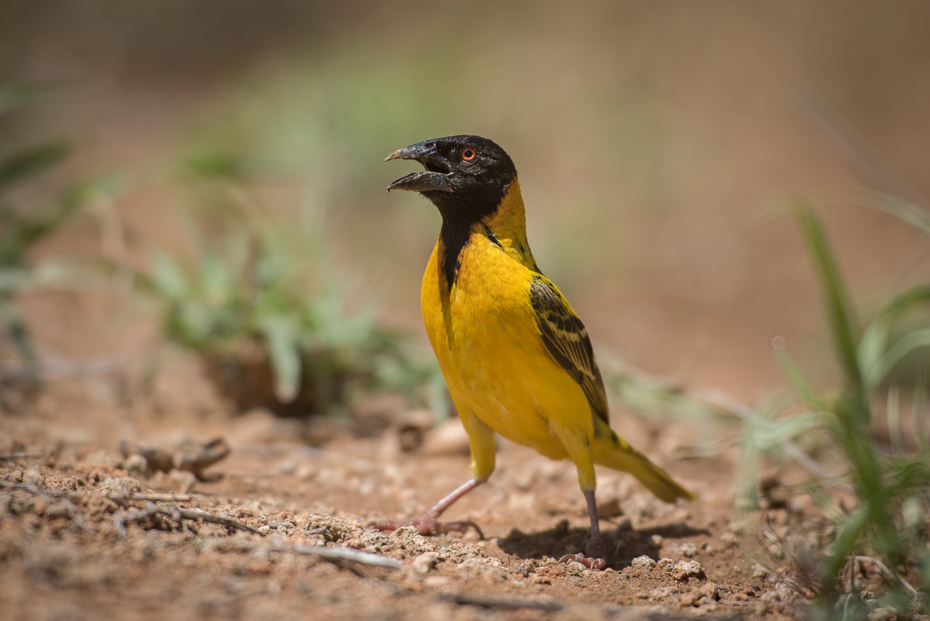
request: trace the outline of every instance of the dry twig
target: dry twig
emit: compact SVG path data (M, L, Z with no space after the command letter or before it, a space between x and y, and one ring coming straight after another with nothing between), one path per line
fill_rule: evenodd
M246 540L235 540L219 538L213 538L209 540L210 544L223 551L238 552L249 552L262 551L289 552L304 555L313 555L342 567L344 563L352 563L394 569L402 567L403 563L399 560L377 554L365 552L350 548L339 546L326 546L290 545L274 536L269 543Z
M155 502L189 502L193 497L189 494L144 493L134 492L126 493L112 492L106 494L107 498L116 502L146 501Z
M145 503L144 509L137 509L117 518L114 523L121 536L125 535L125 523L140 520L157 515L163 515L179 523L184 519L217 524L228 528L246 531L254 534L263 535L261 531L251 526L230 518L214 515L199 509L190 509L182 508L171 505L157 505L147 500L143 500L137 496L145 495L123 494L117 494L106 497L120 504L141 501ZM170 497L175 495L166 495L152 494L148 496L166 496Z
M557 611L562 609L563 605L559 603L535 600L530 600L514 598L496 598L466 595L467 594L440 594L439 599L450 601L460 605L468 605L489 608L498 608L514 610L519 609L532 609L548 611Z
M853 558L854 562L866 562L871 563L877 567L880 571L888 577L896 581L910 593L913 597L917 597L921 594L901 576L898 573L891 570L880 560L876 558L868 556L855 556Z
M360 551L352 548L337 546L330 547L319 546L296 545L290 548L295 553L306 555L315 555L327 561L345 561L353 563L396 569L402 567L402 562L396 559L372 553Z
M181 518L185 519L196 520L221 525L228 528L243 530L254 534L263 535L261 531L251 526L233 519L214 515L198 509L185 509L177 508L177 511Z

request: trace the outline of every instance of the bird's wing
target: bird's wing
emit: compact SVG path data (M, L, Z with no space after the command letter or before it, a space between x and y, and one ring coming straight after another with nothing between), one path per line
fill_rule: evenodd
M602 378L596 363L589 337L583 324L553 283L541 275L534 275L530 287L530 299L535 315L536 322L546 348L555 361L572 376L575 381L581 386L590 404L593 413L604 422L610 424L605 390Z

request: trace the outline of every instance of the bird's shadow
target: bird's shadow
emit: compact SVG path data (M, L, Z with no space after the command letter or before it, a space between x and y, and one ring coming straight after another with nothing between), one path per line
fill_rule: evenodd
M640 530L621 529L618 525L606 526L602 520L601 531L607 550L608 566L618 570L628 567L633 559L643 555L658 558L658 551L654 544L654 536L658 535L664 539L672 540L702 535L709 536L711 531L692 527L683 522L678 522ZM590 533L588 528L570 528L568 521L563 519L552 528L527 534L515 528L505 537L498 539L498 545L505 553L524 559L537 559L548 556L558 559L564 555L583 552Z

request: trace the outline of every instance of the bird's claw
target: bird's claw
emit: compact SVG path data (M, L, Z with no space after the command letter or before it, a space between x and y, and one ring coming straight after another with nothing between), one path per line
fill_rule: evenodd
M413 520L407 521L384 519L371 522L365 526L387 532L394 531L403 526L410 526L416 528L420 535L425 536L452 533L466 533L469 528L474 528L480 538L484 539L483 532L477 524L470 520L454 522L441 523L433 516L427 514Z
M568 561L569 562L577 562L589 569L600 571L606 568L607 564L605 558L591 558L582 553L565 555L559 559L559 563Z
M599 535L595 535L588 542L585 548L585 552L571 555L566 555L559 559L560 563L566 561L579 563L587 568L597 571L605 569L607 564L606 559L606 547Z

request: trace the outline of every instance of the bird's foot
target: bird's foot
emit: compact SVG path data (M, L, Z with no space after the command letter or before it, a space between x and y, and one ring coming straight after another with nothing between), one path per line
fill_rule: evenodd
M558 562L577 562L590 569L598 571L605 569L607 565L606 558L606 548L604 543L600 536L589 540L585 548L585 552L571 555L566 555L560 558Z
M388 519L377 520L366 525L368 527L387 532L394 531L403 526L413 526L422 536L452 533L466 533L469 528L474 528L480 538L484 539L483 532L475 522L469 520L463 521L443 523L438 522L437 518L427 513L420 517L409 521L404 521Z

